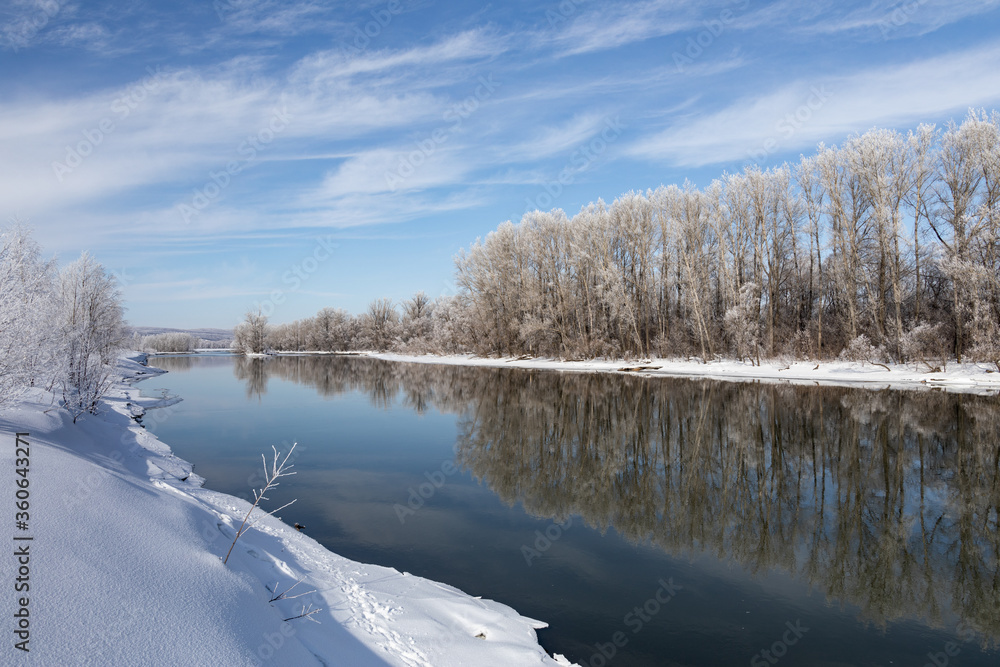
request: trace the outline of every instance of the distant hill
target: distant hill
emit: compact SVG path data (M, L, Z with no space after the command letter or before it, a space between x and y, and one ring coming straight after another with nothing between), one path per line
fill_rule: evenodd
M192 335L193 337L210 341L216 341L231 340L234 334L232 330L228 330L211 328L189 329L183 329L156 327L140 327L136 326L131 329L141 335L155 335L165 333L186 333Z

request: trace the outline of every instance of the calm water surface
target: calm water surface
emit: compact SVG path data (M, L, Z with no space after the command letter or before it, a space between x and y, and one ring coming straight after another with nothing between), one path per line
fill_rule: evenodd
M151 363L171 372L140 385L148 395L165 388L185 401L147 416L145 424L208 479L205 486L246 498L260 479L260 453L298 441L296 471L271 497L271 507L298 498L282 515L336 553L449 583L472 594L498 600L551 625L538 633L542 646L589 667L675 665L998 665L1000 632L1000 405L996 398L931 393L725 383L709 381L402 364L353 357L285 357L267 360L207 356L152 358Z

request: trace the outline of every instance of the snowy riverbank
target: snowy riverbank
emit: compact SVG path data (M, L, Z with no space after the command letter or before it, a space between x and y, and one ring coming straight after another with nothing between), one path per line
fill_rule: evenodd
M158 372L138 364L139 354L119 363L122 380L102 402L99 416L83 415L75 425L50 394L37 388L0 413L0 466L7 472L0 487L1 496L13 501L18 479L27 478L27 515L7 518L9 531L22 539L13 543L27 552L18 558L11 550L2 558L8 639L0 650L1 664L50 665L106 664L155 665L387 665L412 667L460 665L569 665L564 659L549 657L537 643L535 631L546 624L522 617L506 605L474 598L448 586L383 567L358 563L340 557L278 520L268 516L240 538L227 565L221 562L249 505L241 499L204 489L189 463L179 459L134 420L147 410L165 405L170 399L143 398L131 382ZM305 579L292 593L316 591L303 597L270 602L276 582L280 593L301 577ZM323 609L312 619L283 620L298 615L303 604ZM21 627L22 637L10 634Z
M888 388L928 390L937 389L953 392L991 395L1000 393L1000 375L992 365L980 363L949 363L945 369L935 372L910 364L874 365L870 363L839 361L762 361L760 366L732 360L711 361L706 364L696 360L667 359L566 361L546 358L497 358L468 355L410 355L391 353L367 353L372 357L391 361L487 367L519 368L573 372L624 372L660 376L702 378L747 382L755 381L838 386L861 386L872 389Z

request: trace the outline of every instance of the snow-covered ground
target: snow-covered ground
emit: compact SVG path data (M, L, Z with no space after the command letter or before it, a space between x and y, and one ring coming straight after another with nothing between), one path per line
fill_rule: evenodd
M0 557L7 639L0 651L0 665L340 665L349 666L568 665L560 656L554 660L538 645L535 630L546 626L501 604L472 597L449 586L382 567L343 559L275 518L266 517L239 539L227 565L221 562L249 505L238 498L200 488L203 480L133 419L164 401L141 397L139 390L123 380L101 404L101 415L83 415L76 424L55 404L53 395L36 388L17 404L0 411L0 467L4 472L0 493L8 508L8 534L17 538ZM15 525L16 479L28 478L27 501L26 529ZM124 377L131 379L156 373L131 356L119 365ZM290 595L315 590L307 596L269 601L303 577ZM309 619L283 620L301 614L303 604L323 609ZM28 445L17 452L17 432ZM13 646L27 637L26 653ZM25 635L11 634L20 624Z
M392 353L367 353L367 356L393 361L471 366L540 369L576 372L624 372L660 376L708 378L732 381L786 382L796 384L819 384L837 386L864 386L868 388L942 389L947 391L990 395L1000 393L1000 374L991 364L949 363L944 370L933 372L913 364L890 364L885 367L868 363L840 361L762 361L760 366L732 360L711 361L707 363L695 360L672 359L614 360L575 360L567 361L545 358L501 358L466 355L408 355Z

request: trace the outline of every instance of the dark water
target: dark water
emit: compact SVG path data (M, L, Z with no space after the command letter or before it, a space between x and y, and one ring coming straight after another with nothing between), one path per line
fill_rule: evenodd
M171 373L143 384L146 394L162 386L186 399L176 407L149 413L145 423L207 479L208 487L245 497L259 483L260 453L298 441L296 471L271 497L272 508L298 497L282 514L336 553L429 577L505 603L552 626L538 633L542 645L584 665L999 665L1000 613L1000 405L996 398L944 394L727 383L658 378L397 364L362 358L296 356L258 361L232 357L156 357L151 362Z

